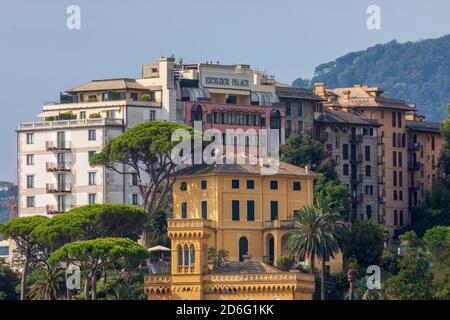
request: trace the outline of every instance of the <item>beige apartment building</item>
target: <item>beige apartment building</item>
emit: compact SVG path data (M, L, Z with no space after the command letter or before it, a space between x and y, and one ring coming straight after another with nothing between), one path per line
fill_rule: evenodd
M405 101L390 98L383 95L383 90L377 87L358 85L348 88L326 89L322 82L315 85L315 93L325 99L324 107L360 115L368 119L376 120L380 125L377 138L378 144L378 189L379 199L378 214L380 223L384 224L393 235L396 230L411 223L411 207L419 203L426 191L431 189L431 184L436 171L436 166L433 167L433 157L435 166L442 145L442 141L436 124L428 124L424 122L417 121L420 117L415 116L416 106L408 105ZM421 163L422 153L418 158L417 151L423 150L423 160L430 160L426 165ZM419 139L423 144L423 149L419 148ZM406 121L414 118L416 121Z
M378 144L377 138L380 125L376 120L372 120L356 114L330 109L325 109L316 119L317 134L316 136L324 145L327 156L333 159L336 166L335 169L342 183L346 185L350 190L352 202L352 207L356 213L356 218L360 220L368 220L373 219L374 221L381 222L378 209L382 199L379 197L378 188Z

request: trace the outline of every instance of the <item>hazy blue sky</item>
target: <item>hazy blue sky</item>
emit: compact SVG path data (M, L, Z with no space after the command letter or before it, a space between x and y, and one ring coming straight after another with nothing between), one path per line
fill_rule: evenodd
M377 43L383 43L396 39L401 42L437 37L450 33L450 1L446 0L328 0L266 1L262 0L194 1L110 0L32 1L2 1L0 8L0 105L3 110L0 120L0 179L16 181L16 129L19 122L35 120L44 101L56 101L61 91L93 79L120 77L139 77L141 64L154 62L159 56L175 54L186 62L219 61L223 63L246 63L275 75L278 80L290 83L297 77L310 77L317 65L352 51L364 49ZM67 30L66 25L66 8L72 4L81 6L81 30ZM373 3L381 7L381 30L368 30L366 8Z

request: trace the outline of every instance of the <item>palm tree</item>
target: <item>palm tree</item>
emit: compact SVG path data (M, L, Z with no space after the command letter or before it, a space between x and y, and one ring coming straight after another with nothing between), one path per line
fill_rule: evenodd
M47 270L41 270L37 271L36 281L31 285L29 294L32 300L56 300L64 294L64 272L58 269L49 269Z
M311 272L314 273L315 263L316 258L320 259L321 263L320 269L321 287L321 299L325 301L325 262L332 258L340 251L343 245L343 237L347 230L344 218L334 210L330 198L318 194L314 205L307 204L300 210L296 212L294 216L295 228L288 233L287 246L288 255L298 260L308 258L311 263Z

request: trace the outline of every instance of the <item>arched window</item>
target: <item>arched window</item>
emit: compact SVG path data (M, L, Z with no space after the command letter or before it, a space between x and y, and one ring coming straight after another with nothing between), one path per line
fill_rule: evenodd
M195 250L194 245L191 245L190 250L190 265L195 265Z
M189 265L189 248L187 244L184 247L184 265Z
M194 104L191 111L191 119L193 125L194 123L194 121L202 121L202 107L198 104Z
M239 240L239 261L244 261L244 256L247 255L248 255L248 239L245 237L241 237Z
M406 147L406 136L404 132L402 135L402 147Z
M177 248L178 262L178 266L182 266L183 264L183 253L182 248L180 244L178 244Z
M394 131L392 138L392 147L396 147L397 137L396 139L396 134Z
M271 111L270 116L270 128L273 129L280 129L281 127L281 118L280 113L279 111L274 109L274 110Z
M399 132L397 135L397 141L398 139L397 143L397 147L402 147L402 136Z

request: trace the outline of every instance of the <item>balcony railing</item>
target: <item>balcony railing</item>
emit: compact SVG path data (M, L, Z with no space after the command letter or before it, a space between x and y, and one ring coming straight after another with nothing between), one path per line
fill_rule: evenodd
M172 229L172 230L176 229L197 228L210 228L212 223L212 221L211 220L203 219L169 219L168 222L168 229Z
M61 172L70 171L71 169L71 164L66 162L64 163L51 162L47 162L46 165L46 171L49 172Z
M193 265L185 265L183 266L178 266L178 273L186 274L187 273L194 273L195 271L195 266Z
M385 183L385 179L384 176L379 175L378 178L378 184L384 184Z
M363 162L363 155L361 154L356 154L354 158L353 156L350 160L350 163L353 164L357 164Z
M413 151L419 151L420 149L420 143L418 142L409 142L408 145L408 150Z
M408 164L408 170L413 171L419 171L421 166L420 162L416 161L409 161Z
M54 215L64 213L75 207L72 205L65 205L60 207L56 205L46 205L46 211L48 215Z
M363 135L361 134L353 134L355 135L351 135L350 139L350 143L353 144L361 143L363 140Z
M46 150L49 151L61 151L70 150L71 148L71 141L65 140L61 141L46 141Z
M94 118L90 119L67 120L47 121L31 122L23 123L19 124L19 130L36 130L41 129L64 128L78 127L95 126L102 126L106 125L121 126L123 125L123 120L121 119Z
M71 184L46 184L46 189L47 193L69 193L72 191L72 187Z
M264 221L264 227L268 229L291 229L295 227L295 225L294 221L290 220L270 220L268 221Z

